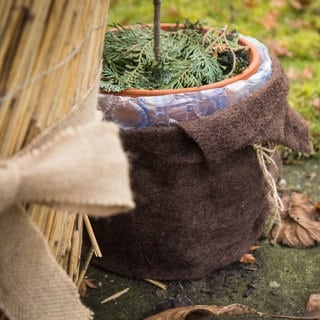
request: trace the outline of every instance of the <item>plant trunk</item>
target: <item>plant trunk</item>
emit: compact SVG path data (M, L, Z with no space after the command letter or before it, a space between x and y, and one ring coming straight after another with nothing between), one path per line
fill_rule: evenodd
M161 52L160 35L160 22L161 4L161 0L153 0L154 8L154 49L155 59L156 61L160 61Z

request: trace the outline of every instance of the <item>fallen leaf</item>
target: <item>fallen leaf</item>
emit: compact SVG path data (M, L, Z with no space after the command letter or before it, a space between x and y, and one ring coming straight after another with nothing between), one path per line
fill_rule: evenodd
M312 102L312 104L318 114L319 116L320 114L320 98L318 96L314 96Z
M304 7L308 6L311 2L311 0L288 0L289 4L295 9L300 11L300 10L304 9Z
M278 7L278 8L282 7L286 7L287 5L287 0L271 0L270 3L271 6L274 7Z
M297 19L295 20L293 20L291 25L293 29L297 29L299 30L307 28L310 28L311 26L311 25L310 21L303 20Z
M84 278L79 287L79 295L82 297L84 297L86 294L88 286L89 288L93 288L94 289L98 287L92 282L92 279L86 278Z
M257 6L257 2L254 0L243 0L242 2L242 6L248 8L253 8Z
M278 10L274 10L272 9L267 12L262 22L261 22L265 29L269 31L274 28L277 27L278 23L277 21L279 16L279 12Z
M281 224L274 227L271 232L271 241L276 241L291 247L300 248L304 248L312 246L320 242L320 213L309 197L302 193L292 192L289 194L283 194L282 200L286 209L281 214Z
M312 180L315 178L316 178L317 174L317 172L311 172L309 176L309 179Z
M252 254L248 253L245 254L241 257L240 262L246 264L251 264L256 263L256 259L255 258Z
M295 0L289 0L289 3L293 8L297 10L301 10L303 7L301 3L299 1Z
M254 245L250 247L249 250L250 251L255 251L259 249L260 249L261 246L257 245Z
M157 314L147 318L144 320L175 320L200 319L204 316L213 315L236 315L251 314L260 315L260 313L255 310L248 307L244 305L236 304L226 306L204 305L196 305L176 308L170 309Z
M207 305L195 305L176 308L169 309L147 318L144 320L196 320L203 319L207 316L215 316L217 317L226 315L230 315L234 316L243 315L247 314L265 318L276 318L302 320L315 320L320 318L300 317L296 316L274 315L258 311L245 305L239 304L233 304L225 306Z
M320 319L320 294L312 294L309 298L308 303L307 301L306 309L304 315L306 317L315 318Z
M264 42L265 44L268 48L271 54L279 57L285 56L283 57L291 57L292 55L292 53L287 49L286 44L285 42L274 39L265 39Z
M309 66L305 68L300 74L300 79L303 80L307 80L312 79L314 75L314 71L312 66Z
M286 73L289 79L292 80L298 80L303 81L312 79L314 75L314 70L312 66L309 66L300 72L299 72L292 66L291 65L288 69L287 73ZM316 101L315 101L316 103L318 102Z
M291 80L297 80L299 76L298 77L298 73L295 67L291 66L290 66L287 71L286 74L290 81Z
M164 14L165 16L170 17L177 17L175 16L179 15L179 11L176 5L172 4L170 5L169 5Z

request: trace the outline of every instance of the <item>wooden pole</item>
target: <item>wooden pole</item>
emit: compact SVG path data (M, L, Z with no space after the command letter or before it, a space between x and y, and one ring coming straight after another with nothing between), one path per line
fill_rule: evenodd
M154 40L154 49L155 59L156 61L160 61L161 55L161 51L160 32L160 26L161 18L160 20L161 12L161 0L153 0L154 10Z

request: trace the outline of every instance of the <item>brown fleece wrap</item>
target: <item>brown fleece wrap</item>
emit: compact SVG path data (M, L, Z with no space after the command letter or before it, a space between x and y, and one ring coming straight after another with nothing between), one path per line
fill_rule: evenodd
M159 279L190 279L204 277L209 273L238 260L242 256L261 234L265 220L270 208L267 198L268 187L264 179L254 151L251 145L255 143L277 142L303 153L309 153L308 130L305 121L287 104L288 81L279 62L273 58L273 75L264 86L249 97L212 116L189 122L182 122L175 126L129 130L121 133L125 150L131 154L131 181L137 208L129 215L100 219L92 222L94 229L103 253L103 258L95 258L94 263L108 270L128 276Z

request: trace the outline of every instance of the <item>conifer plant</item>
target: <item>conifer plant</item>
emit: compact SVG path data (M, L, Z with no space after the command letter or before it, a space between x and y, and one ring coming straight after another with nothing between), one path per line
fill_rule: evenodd
M177 23L163 30L160 23L161 0L153 0L154 10L153 26L139 23L126 27L114 23L111 30L106 33L103 55L103 68L101 82L101 87L107 92L120 92L128 88L145 89L174 89L198 87L230 78L242 72L249 64L249 51L247 46L239 44L239 33L235 30L230 31L226 28L205 28L200 21L193 23L187 20L182 24Z

